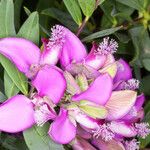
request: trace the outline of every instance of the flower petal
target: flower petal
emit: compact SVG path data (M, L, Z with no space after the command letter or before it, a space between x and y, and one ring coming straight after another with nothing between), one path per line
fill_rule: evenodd
M55 45L51 47L52 48L47 47L48 40L46 39L42 39L43 44L44 48L44 49L41 56L40 63L40 64L55 65L57 63L61 53L61 49L60 46Z
M100 73L107 73L113 78L114 78L117 72L117 66L116 62L113 63L108 65L102 69L99 70Z
M0 39L0 53L4 55L6 57L12 61L21 72L26 73L28 72L31 65L34 65L39 63L40 55L40 50L35 44L28 40L22 38L18 38L10 37L8 38Z
M85 61L85 64L90 66L96 69L97 70L101 68L104 64L107 58L107 56L105 55L96 55L94 52L97 47L97 46L94 42L91 50L87 57L86 57L84 61Z
M97 78L100 74L97 70L92 67L89 66L82 63L72 63L66 67L66 70L69 72L73 75L83 74L89 79Z
M142 107L144 103L145 99L145 98L144 94L142 94L138 96L136 102L135 103L135 107L137 111L141 110Z
M69 143L71 141L75 138L76 134L76 128L70 120L69 121L68 115L68 111L64 109L61 109L59 115L56 119L51 125L49 132L49 134L54 141L58 143L65 144Z
M65 37L65 42L63 46L62 55L61 53L60 61L62 66L65 67L71 63L72 61L79 62L84 58L85 58L87 54L86 50L84 46L76 35L71 32L71 31L64 27Z
M123 122L118 122L115 121L111 122L111 130L115 133L122 136L127 137L132 137L136 136L137 132L136 132L135 128L134 128L130 125L128 125Z
M113 92L110 98L106 104L107 105L105 105L108 110L108 115L107 119L110 120L115 120L120 119L128 113L135 103L137 97L137 93L133 91L129 90L124 90L126 91L117 91Z
M33 106L30 100L26 97L22 95L17 95L9 99L1 105L0 106L0 130L3 131L11 133L15 133L18 132L23 131L28 128L29 128L35 123L34 120L34 113Z
M102 74L104 75L101 75L95 79L95 80L86 91L83 92L72 97L72 100L77 101L84 100L88 100L95 103L102 105L104 105L110 97L112 90L112 81L111 77L107 74Z
M51 66L44 66L38 73L34 79L33 79L32 83L34 87L38 90L38 94L42 97L44 96L48 96L55 104L58 103L63 95L66 88L66 82L62 72L57 67Z
M106 142L104 141L100 138L96 139L95 138L92 142L93 146L94 145L101 150L125 150L125 149L122 143L118 141L113 140Z
M80 137L78 137L71 143L73 143L72 146L73 150L96 150L88 141Z
M114 81L115 83L120 81L121 80L125 81L131 79L132 77L132 71L130 67L127 62L126 62L122 59L119 60L117 65L118 65L117 73L114 79Z

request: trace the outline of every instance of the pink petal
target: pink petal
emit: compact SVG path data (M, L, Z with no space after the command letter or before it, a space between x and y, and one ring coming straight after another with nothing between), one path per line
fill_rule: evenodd
M114 81L115 83L120 81L121 80L125 81L131 79L132 77L132 71L128 63L122 59L121 58L118 62L118 66L117 73L114 79Z
M40 50L35 44L28 40L22 38L18 38L10 37L8 38L0 39L0 53L2 54L13 62L20 71L26 74L31 66L31 65L35 65L39 63L40 55Z
M61 109L59 115L56 119L51 125L49 132L49 134L54 141L58 143L65 144L69 143L71 141L75 138L76 134L76 128L70 120L69 121L68 115L68 111L64 109Z
M144 94L142 94L138 96L136 102L135 103L135 107L137 111L141 110L142 107L145 101L145 97Z
M113 92L109 100L106 104L107 105L105 105L108 110L108 118L106 119L111 120L115 120L120 119L128 113L135 103L137 97L137 93L133 91L127 90L123 91L117 91Z
M95 150L97 149L93 147L89 142L82 138L79 137L75 139L72 143L73 143L72 146L73 150Z
M60 46L54 45L53 47L49 48L47 47L48 41L47 39L42 39L43 44L44 48L44 49L41 56L40 63L40 64L55 65L57 63L60 56L61 52Z
M44 96L48 96L55 104L59 102L61 98L64 94L64 92L66 88L66 82L62 72L57 67L49 66L44 66L38 73L35 78L34 78L32 82L33 86L35 86L38 91L38 93L41 97Z
M3 131L7 132L12 133L23 131L28 128L29 128L35 123L34 120L34 113L33 106L30 100L26 97L22 95L17 95L9 99L1 105L0 106L0 130Z
M143 118L143 114L142 105L144 104L145 98L144 94L142 94L138 96L134 105L131 109L121 120L125 120L127 122L134 122L134 121L139 119L142 118Z
M96 55L94 52L97 47L95 43L94 42L91 50L87 57L86 57L84 61L85 61L85 64L90 66L96 69L97 70L101 68L104 64L107 58L106 55Z
M79 62L85 58L87 54L86 50L84 46L81 42L79 38L69 30L68 29L64 27L65 37L65 42L63 46L62 55L61 53L60 61L62 66L65 67L71 63L72 61Z
M106 142L104 141L100 138L96 139L95 138L92 142L92 144L96 146L98 149L103 150L125 150L125 149L122 143L118 141L114 140L113 140Z
M85 139L89 139L93 136L91 134L82 128L81 128L79 124L77 127L77 135Z
M127 137L132 137L136 136L137 132L136 134L135 128L134 128L130 125L128 125L123 122L115 122L115 121L111 123L111 130L115 133L122 136Z
M91 83L90 87L85 91L72 97L72 100L77 101L84 100L88 100L95 103L102 105L104 105L110 97L112 90L112 81L111 77L107 74L102 74L104 75L100 75L98 78L97 77L93 83Z

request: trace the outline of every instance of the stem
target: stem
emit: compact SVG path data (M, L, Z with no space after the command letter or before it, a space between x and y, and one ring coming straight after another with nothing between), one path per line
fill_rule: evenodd
M88 20L87 16L83 21L80 27L79 27L77 32L76 35L79 36L86 24Z
M31 99L32 93L33 93L35 88L32 86L31 87L31 88L29 92L28 97L30 97Z

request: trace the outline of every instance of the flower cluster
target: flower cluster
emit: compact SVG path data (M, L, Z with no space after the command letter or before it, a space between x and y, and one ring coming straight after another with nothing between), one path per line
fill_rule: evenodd
M113 54L117 51L118 45L116 41L107 37L99 44L94 43L89 54L79 39L71 31L64 27L56 24L52 29L51 37L48 39L42 39L43 44L42 51L32 42L22 38L16 38L12 37L0 39L0 53L12 61L20 71L26 75L29 79L31 87L35 89L27 96L19 94L9 99L0 106L0 130L5 132L12 133L23 131L35 125L42 127L46 122L50 122L50 127L48 133L51 138L56 142L62 144L70 144L73 149L87 149L92 150L99 149L104 150L108 149L123 150L135 150L139 149L139 142L137 141L137 137L145 138L150 132L149 124L142 121L144 116L143 105L145 98L143 94L137 95L137 90L139 87L139 81L133 78L132 74L132 70L126 61L122 59L116 60ZM58 61L61 67L57 67Z

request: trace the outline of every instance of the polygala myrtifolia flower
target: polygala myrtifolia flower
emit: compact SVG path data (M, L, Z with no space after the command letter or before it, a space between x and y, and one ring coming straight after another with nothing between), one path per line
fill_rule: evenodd
M116 61L113 54L117 51L118 45L116 41L107 37L99 44L94 43L89 54L87 52L84 46L78 38L71 31L64 27L56 24L52 29L51 37L48 39L43 38L42 41L43 42L42 51L32 42L22 38L16 38L12 37L0 39L0 53L12 61L20 71L30 78L31 85L36 89L29 97L20 94L9 99L0 106L0 130L11 133L23 131L35 124L42 127L45 122L52 122L48 133L55 142L62 144L70 144L73 149L86 149L93 150L97 149L106 150L134 150L139 149L139 142L137 141L137 137L145 138L150 133L149 124L142 122L144 116L144 112L142 106L145 100L143 93L137 97L137 90L139 86L139 81L133 78L131 69L127 62L122 59ZM61 68L56 67L58 61L60 62Z

